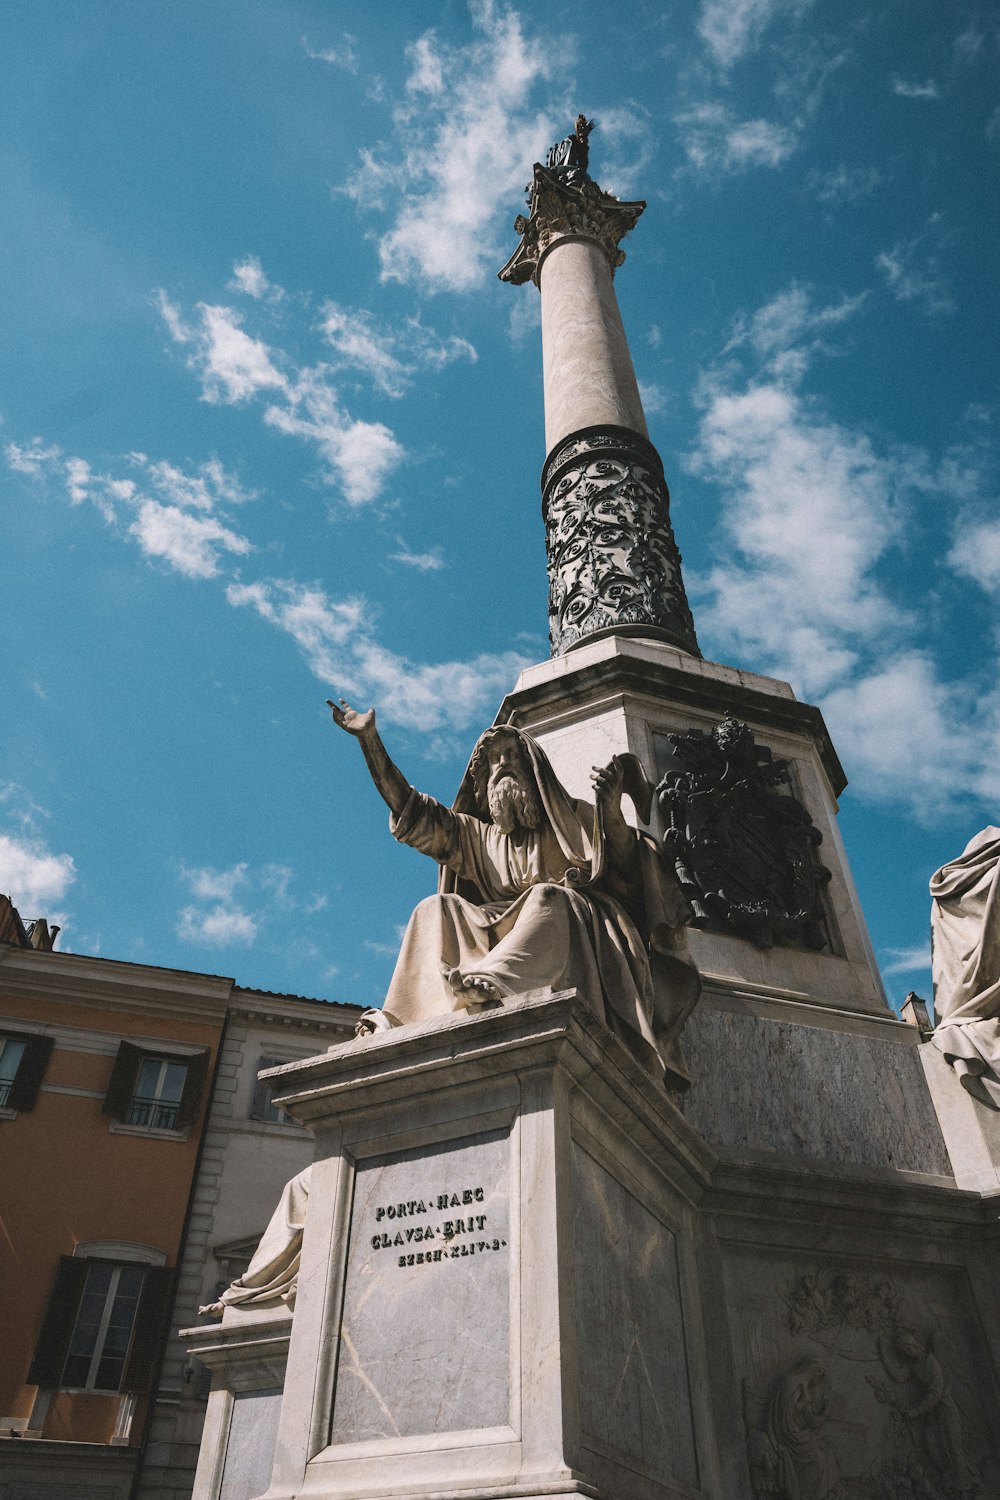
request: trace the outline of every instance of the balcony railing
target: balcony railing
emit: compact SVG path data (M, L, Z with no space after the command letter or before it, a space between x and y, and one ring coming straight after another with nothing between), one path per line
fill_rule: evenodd
M171 1130L175 1129L179 1103L160 1102L156 1099L136 1095L130 1102L125 1123L148 1128Z

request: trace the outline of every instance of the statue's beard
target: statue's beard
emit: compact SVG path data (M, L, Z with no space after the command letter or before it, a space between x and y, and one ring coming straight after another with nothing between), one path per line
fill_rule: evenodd
M538 828L542 818L542 812L538 797L533 787L520 779L507 774L495 782L490 783L487 789L488 806L492 820L502 833L510 834L519 826L528 829Z

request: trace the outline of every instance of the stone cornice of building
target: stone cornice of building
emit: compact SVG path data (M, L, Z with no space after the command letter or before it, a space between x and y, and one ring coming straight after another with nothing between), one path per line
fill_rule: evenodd
M526 710L579 702L592 710L596 702L617 700L623 693L698 710L720 719L727 712L761 726L813 740L835 797L847 786L847 778L818 707L798 701L787 684L688 656L680 651L612 634L599 641L585 642L566 655L523 672L516 689L504 698L494 722L521 724Z
M229 1014L242 1019L318 1031L353 1029L364 1007L359 1004L254 990L234 985L230 999Z
M134 1011L140 1005L144 1014L187 1019L210 1018L221 1022L227 1010L234 984L232 978L132 963L94 956L57 952L40 952L0 945L0 993L9 997L42 998L101 1007L105 1009Z
M627 259L618 242L633 228L647 205L643 200L621 201L588 179L579 185L567 186L540 164L535 163L529 215L518 215L513 226L522 239L514 253L498 273L499 280L518 285L530 280L538 286L541 267L546 255L560 242L584 240L597 244L607 257L613 273Z

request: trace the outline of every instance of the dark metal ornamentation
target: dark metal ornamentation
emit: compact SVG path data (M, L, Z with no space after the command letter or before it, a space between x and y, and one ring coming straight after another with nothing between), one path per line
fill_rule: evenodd
M553 655L561 654L585 639L601 633L638 634L663 639L694 655L700 654L681 575L681 559L669 521L669 495L659 457L650 443L629 428L596 427L573 433L559 443L545 464L542 479L549 581L550 641Z
M778 943L819 949L827 945L821 892L832 876L815 855L822 838L806 809L792 793L787 760L774 760L769 749L757 745L747 725L728 716L711 733L695 730L668 736L672 748L671 761L655 792L665 821L664 848L696 913L694 925L738 936L766 949Z

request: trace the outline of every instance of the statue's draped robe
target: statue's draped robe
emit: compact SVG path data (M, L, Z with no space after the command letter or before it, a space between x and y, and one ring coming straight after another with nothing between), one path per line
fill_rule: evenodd
M933 1040L959 1073L968 1091L1000 1107L1000 827L987 827L972 839L960 857L941 868L931 879L932 910L931 923L936 1027Z
M396 1026L476 1005L483 995L460 986L464 979L483 977L503 998L545 988L577 988L597 1014L630 1045L647 1067L662 1073L665 1066L684 1081L675 1039L700 992L700 978L687 955L683 927L691 909L652 841L633 830L637 855L627 881L613 865L594 806L567 796L541 749L525 734L517 733L539 793L543 815L539 828L505 834L478 815L472 778L468 771L452 810L416 790L389 823L395 838L433 857L441 866L438 895L420 903L411 917L383 1009Z
M226 1306L247 1307L284 1302L290 1306L294 1305L301 1253L302 1238L309 1195L311 1166L285 1184L278 1204L244 1275L233 1282L222 1294L218 1302L199 1309L202 1315L221 1316Z

